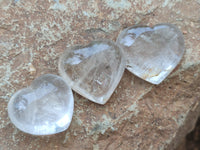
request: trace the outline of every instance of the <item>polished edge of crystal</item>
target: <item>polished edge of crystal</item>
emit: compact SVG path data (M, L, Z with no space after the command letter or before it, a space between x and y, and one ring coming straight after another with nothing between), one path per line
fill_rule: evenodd
M119 40L123 35L125 33L130 29L133 28L146 27L150 27L148 28L154 29L155 27L163 25L168 26L175 29L178 33L179 31L180 37L183 41L183 47L180 59L177 61L177 65L167 70L161 71L161 73L155 77L147 78L143 78L139 75L138 75L131 70L133 69L130 69L128 63L127 65L127 60L126 63L126 69L131 72L131 73L144 80L152 84L158 85L159 84L175 69L180 62L184 54L185 50L185 46L184 37L181 31L176 25L168 23L160 23L162 24L157 24L151 27L150 26L142 25L134 25L129 27L122 30L121 31L118 36L116 42L121 48L122 49L123 49L121 45L119 44ZM157 80L153 79L162 75L163 77L156 81Z
M50 74L45 74L40 76L39 77L32 81L32 83L28 86L29 87L23 88L14 93L10 99L7 106L8 108L8 115L12 123L20 130L28 134L34 135L37 136L42 136L56 134L64 131L68 129L71 123L73 115L72 114L70 118L70 121L68 125L61 131L56 133L44 134L38 134L30 133L28 129L27 131L28 126L27 128L28 125L24 125L20 124L18 120L10 114L14 114L12 107L11 109L12 105L11 104L14 99L15 99L18 94L25 90L30 89L31 85L39 79L45 76L50 76L58 78L64 82L66 83L66 85L69 89L69 93L72 101L72 105L71 109L72 113L73 114L74 108L74 100L73 93L70 87L65 80L61 77L56 75Z
M61 55L59 59L58 67L59 73L68 83L71 88L76 92L82 96L95 103L103 105L109 100L112 95L114 91L117 87L120 81L120 80L113 85L112 86L107 93L107 94L100 98L98 97L93 96L89 96L90 94L86 96L84 93L88 93L88 92L81 88L75 85L76 84L72 81L71 81L70 77L66 74L62 65L62 63L67 51L70 51L76 49L78 47L86 47L96 42L108 42L118 47L119 49L120 54L121 52L122 62L120 64L120 68L122 68L122 69L118 71L117 77L116 79L120 78L121 79L123 75L125 68L126 60L125 60L123 52L117 43L114 42L110 40L106 39L99 39L94 41L93 41L88 44L83 46L79 45L77 45L74 47L70 47L65 50ZM111 91L111 94L109 94L109 91Z

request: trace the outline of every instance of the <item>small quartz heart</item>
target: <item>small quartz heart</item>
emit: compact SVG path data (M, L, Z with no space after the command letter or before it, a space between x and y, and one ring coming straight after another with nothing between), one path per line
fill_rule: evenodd
M101 40L99 41L95 41L86 46L79 46L66 50L63 55L61 55L59 62L59 71L61 75L67 81L74 91L75 91L81 95L94 102L101 104L105 104L112 94L117 86L123 74L125 67L125 60L123 56L120 48L114 42L107 40Z
M162 82L172 71L177 65L180 61L184 53L184 41L183 36L180 30L175 26L171 24L161 24L153 27L154 28L148 27L142 27L136 26L130 27L122 31L118 37L117 42L122 49L126 58L126 68L131 72L137 76L149 82L154 84L158 84Z
M58 133L63 131L67 129L71 122L73 113L74 101L72 92L70 88L67 84L61 77L55 75L48 74L41 76L33 81L30 87L20 90L13 95L10 100L8 104L8 113L11 120L16 127L25 132L30 134L37 135L48 135Z

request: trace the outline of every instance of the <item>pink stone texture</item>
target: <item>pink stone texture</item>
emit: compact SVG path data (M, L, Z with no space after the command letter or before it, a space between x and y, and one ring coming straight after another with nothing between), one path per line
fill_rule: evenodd
M200 113L200 32L200 4L199 0L175 0L171 1L151 0L98 0L94 1L76 0L50 0L46 1L36 0L0 0L0 97L0 149L33 150L37 149L44 150L54 149L59 150L67 149L72 150L82 149L89 150L93 149L96 150L119 150L146 149L153 150L158 149L162 150L167 149L171 150L176 148L182 141L187 133L192 130ZM70 126L67 131L55 135L42 137L31 136L20 131L12 124L8 117L7 110L7 105L10 98L15 92L22 88L26 87L37 77L43 74L54 74L58 75L58 60L60 55L69 47L79 44L86 45L92 41L102 38L107 38L111 40L116 41L118 34L124 29L131 26L140 24L149 26L153 26L160 23L168 23L175 24L183 33L185 41L185 52L182 60L175 70L159 85L153 85L135 76L128 71L125 72L118 86L109 100L104 106L99 105L89 101L78 94L74 93L74 115Z

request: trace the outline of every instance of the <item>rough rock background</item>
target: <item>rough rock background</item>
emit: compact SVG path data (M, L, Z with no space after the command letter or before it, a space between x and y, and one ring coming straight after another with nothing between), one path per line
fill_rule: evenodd
M196 121L200 113L200 10L200 0L87 0L49 0L45 1L37 0L0 0L0 96L0 149L13 149L17 150L30 149L95 149L93 150L103 149L107 150L114 149L129 150L136 149L175 149L182 141L187 133L193 129ZM74 92L75 106L73 120L70 127L67 131L55 135L42 137L32 136L21 132L12 125L8 117L7 110L7 104L13 93L20 89L29 85L34 78L46 73L58 74L58 70L57 65L59 56L67 47L78 44L87 44L89 41L100 38L108 38L112 40L116 40L117 36L122 29L137 24L142 24L152 26L156 24L167 22L177 25L184 35L186 51L184 57L179 65L175 70L164 82L157 86L148 83L138 78L126 71L119 85L106 105L102 106L88 101Z

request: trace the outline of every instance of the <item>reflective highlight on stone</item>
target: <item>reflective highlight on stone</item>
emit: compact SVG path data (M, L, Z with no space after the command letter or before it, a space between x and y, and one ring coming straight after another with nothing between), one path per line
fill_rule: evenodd
M73 113L74 101L72 92L70 88L64 80L60 77L55 75L48 74L38 77L40 78L35 79L32 83L28 88L22 89L15 93L11 98L8 104L8 113L11 120L15 126L24 132L35 135L48 135L58 133L63 131L67 129L71 122Z
M175 26L171 24L162 24L152 27L154 28L148 27L140 27L136 26L130 27L122 31L118 37L117 42L121 47L123 51L126 58L126 68L131 72L137 76L149 82L154 84L158 84L162 82L172 71L177 65L180 61L184 53L184 41L183 36L180 30Z
M117 86L123 74L125 67L125 60L120 49L114 42L107 40L101 40L99 41L95 41L86 46L79 46L72 48L70 48L64 52L61 56L59 62L59 72L72 88L75 91L81 95L94 102L101 104L105 104L112 94Z

